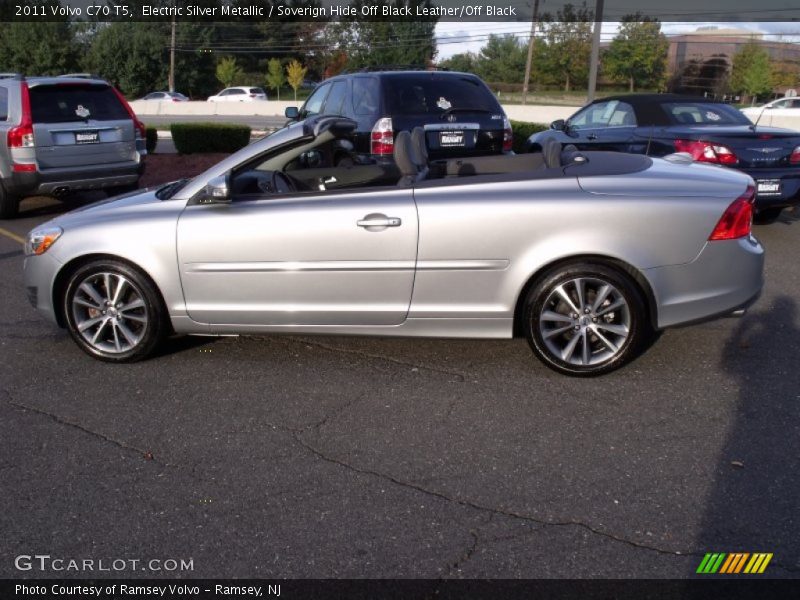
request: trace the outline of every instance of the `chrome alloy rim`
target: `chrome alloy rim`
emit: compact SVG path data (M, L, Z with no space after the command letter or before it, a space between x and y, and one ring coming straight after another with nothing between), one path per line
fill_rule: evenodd
M80 335L93 348L104 353L117 354L124 353L136 347L143 337L148 325L148 314L142 292L128 279L118 273L100 272L89 276L81 282L73 296L71 308L74 323Z
M577 278L566 281L554 288L545 301L539 316L539 330L546 346L552 355L569 364L579 366L596 365L607 361L619 353L630 335L631 313L627 301L618 289L606 281L595 278Z

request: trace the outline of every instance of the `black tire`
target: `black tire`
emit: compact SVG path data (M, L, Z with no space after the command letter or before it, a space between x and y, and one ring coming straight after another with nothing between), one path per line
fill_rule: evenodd
M168 317L161 298L151 281L138 270L122 262L111 259L103 259L84 264L70 275L62 301L68 331L79 347L92 356L103 361L119 363L133 362L144 359L153 353L168 331ZM121 281L126 282L118 291ZM97 326L89 324L95 320ZM109 305L112 300L117 303Z
M18 197L8 194L2 184L0 182L0 219L10 219L16 217L18 213L20 200Z
M573 376L595 376L607 373L623 366L635 357L653 332L648 317L642 292L632 278L617 268L598 262L576 262L559 266L545 274L532 286L525 299L523 317L526 336L533 351L544 364L558 372ZM569 298L569 302L563 297L562 292Z
M134 183L118 186L106 188L104 191L108 197L111 197L128 193L133 192L139 189L138 181Z
M764 225L774 223L780 216L783 210L782 206L781 208L773 208L757 210L754 215L754 219L753 220L755 224Z

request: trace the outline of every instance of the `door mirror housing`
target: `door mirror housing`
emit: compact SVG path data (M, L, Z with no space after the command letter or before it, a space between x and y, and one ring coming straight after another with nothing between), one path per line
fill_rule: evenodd
M289 119L297 119L299 116L299 110L296 106L285 107L285 117Z
M564 119L560 119L553 121L550 125L550 129L555 130L562 131L566 130L566 123Z
M229 175L215 177L207 182L203 196L200 200L200 204L228 204L232 201L229 183Z

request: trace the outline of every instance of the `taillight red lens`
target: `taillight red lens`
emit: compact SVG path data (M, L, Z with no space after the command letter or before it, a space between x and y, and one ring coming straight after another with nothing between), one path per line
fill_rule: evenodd
M137 136L143 139L146 137L146 127L138 118L125 98L115 87L111 86L111 88L126 110L133 121L137 132Z
M753 205L755 198L755 190L753 186L748 186L746 192L732 203L725 211L709 237L709 241L729 240L738 239L750 235L752 226L753 209Z
M504 116L504 124L503 145L502 147L504 152L508 152L512 150L513 144L513 132L511 124L508 118Z
M21 96L21 117L19 125L8 130L7 135L7 144L9 148L14 148L33 147L35 144L30 103L30 95L27 83L23 83L20 90Z
M790 164L795 165L796 165L800 164L800 146L796 146L798 147L795 147L790 156Z
M690 154L695 161L726 165L736 165L738 162L738 158L732 150L726 146L706 141L694 140L680 140L675 140L674 145L676 152L686 152Z
M392 155L394 148L394 140L392 118L380 118L375 124L371 132L371 153L379 155Z

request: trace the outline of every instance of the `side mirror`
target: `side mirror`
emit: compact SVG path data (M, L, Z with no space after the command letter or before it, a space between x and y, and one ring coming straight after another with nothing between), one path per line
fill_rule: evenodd
M200 202L203 204L227 204L231 202L231 198L230 189L228 183L228 176L223 175L211 179L206 186L204 195Z
M550 129L554 130L563 131L566 129L566 123L564 119L560 119L553 121L550 125Z
M289 119L297 119L299 116L299 110L297 107L291 106L285 108L285 117Z

